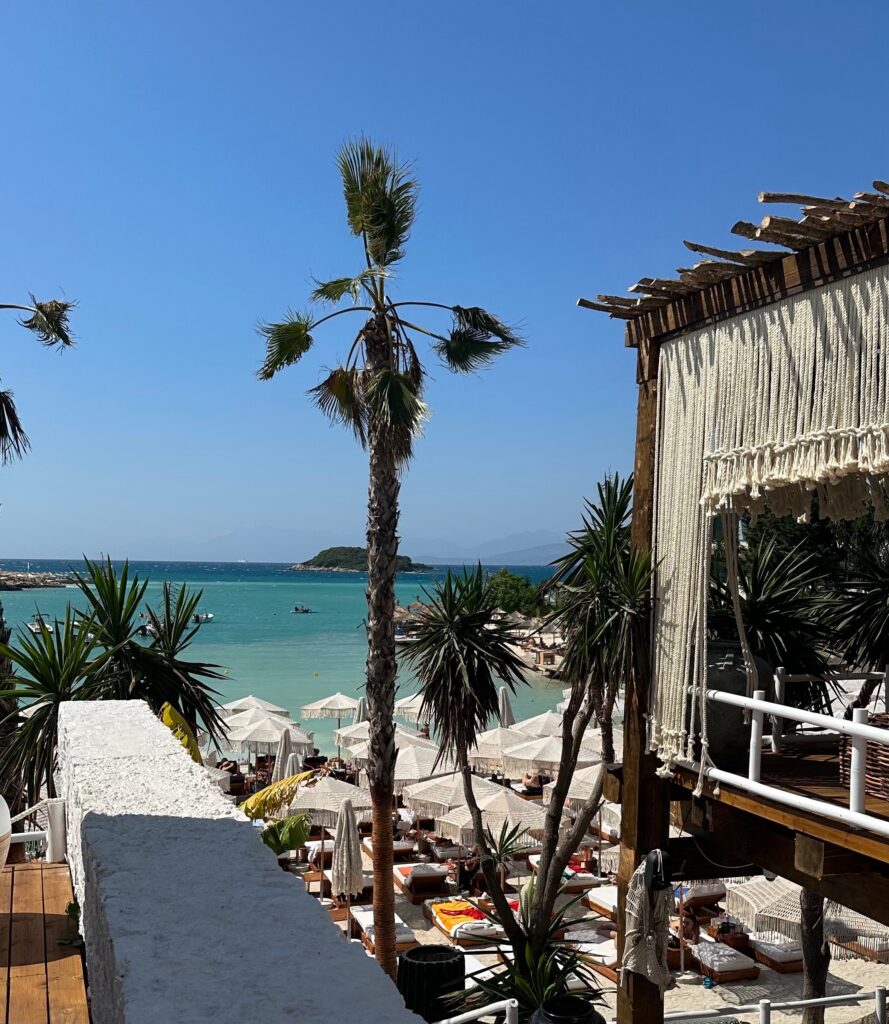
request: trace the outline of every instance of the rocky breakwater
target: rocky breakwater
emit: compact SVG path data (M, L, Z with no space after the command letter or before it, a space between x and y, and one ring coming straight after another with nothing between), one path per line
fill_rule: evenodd
M31 572L0 570L0 591L14 591L30 589L65 587L71 585L75 582L73 576L67 573L49 572Z

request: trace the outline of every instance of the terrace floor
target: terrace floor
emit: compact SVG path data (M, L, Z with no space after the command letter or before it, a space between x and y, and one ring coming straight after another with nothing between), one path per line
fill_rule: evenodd
M74 934L74 928L66 915L66 908L74 897L68 865L34 861L30 863L7 865L0 875L0 1024L89 1024L89 1014L81 953L81 948L64 942Z

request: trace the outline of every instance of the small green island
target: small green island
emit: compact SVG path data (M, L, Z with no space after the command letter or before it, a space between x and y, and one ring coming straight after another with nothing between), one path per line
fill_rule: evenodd
M367 572L367 549L363 547L340 546L324 549L307 561L289 566L292 571L357 572ZM424 573L433 571L433 567L415 562L409 556L397 555L396 572L401 573Z

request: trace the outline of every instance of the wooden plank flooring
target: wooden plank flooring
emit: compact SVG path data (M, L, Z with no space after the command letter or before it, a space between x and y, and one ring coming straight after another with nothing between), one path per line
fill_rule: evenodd
M73 896L68 865L36 861L25 864L7 865L0 875L0 981L0 1024L90 1024L80 948L58 941L72 936L72 929L65 912Z

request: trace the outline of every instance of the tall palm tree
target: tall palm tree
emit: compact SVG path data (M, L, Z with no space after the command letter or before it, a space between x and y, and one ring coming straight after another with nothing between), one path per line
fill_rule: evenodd
M73 344L69 323L69 314L74 304L57 300L41 302L31 295L31 304L0 303L0 310L10 310L23 314L18 323L34 334L42 344L48 347L67 348ZM0 389L0 466L25 456L31 446L19 416L12 391ZM0 750L6 746L10 732L16 728L15 712L16 704L13 698L0 698ZM5 775L0 769L0 795L4 796L14 813L19 810L20 790L18 777ZM7 645L11 636L0 604L0 644ZM6 678L12 671L12 665L4 658L0 658L0 678Z
M319 408L335 422L348 427L369 454L369 481L367 532L368 561L366 690L370 725L369 781L373 800L374 911L377 957L388 974L395 971L394 893L391 885L393 776L395 755L393 712L396 672L394 626L396 557L398 553L399 475L409 461L427 412L422 398L426 374L415 344L418 334L430 339L432 350L451 372L473 372L489 364L495 357L522 343L513 331L485 309L423 301L393 301L389 288L414 220L419 187L408 166L399 162L393 152L362 138L347 143L337 155L349 228L361 241L363 265L355 275L319 282L310 296L311 302L337 304L350 298L353 305L318 316L313 312L289 312L280 322L264 323L258 328L266 343L266 358L257 375L264 381L299 361L313 345L315 330L336 318L357 313L363 322L352 338L346 359L308 392ZM449 315L451 324L443 330L420 325L406 317L412 307Z
M509 908L497 873L492 838L486 831L473 788L468 756L479 735L497 715L500 684L505 683L513 693L517 684L524 683L525 665L514 651L512 627L501 618L495 618L498 596L479 565L476 570L455 574L450 572L427 593L428 603L420 613L404 658L416 672L422 695L421 717L429 720L440 743L441 758L450 755L463 774L463 786L481 856L480 865L498 915L517 951L523 947L524 936Z

